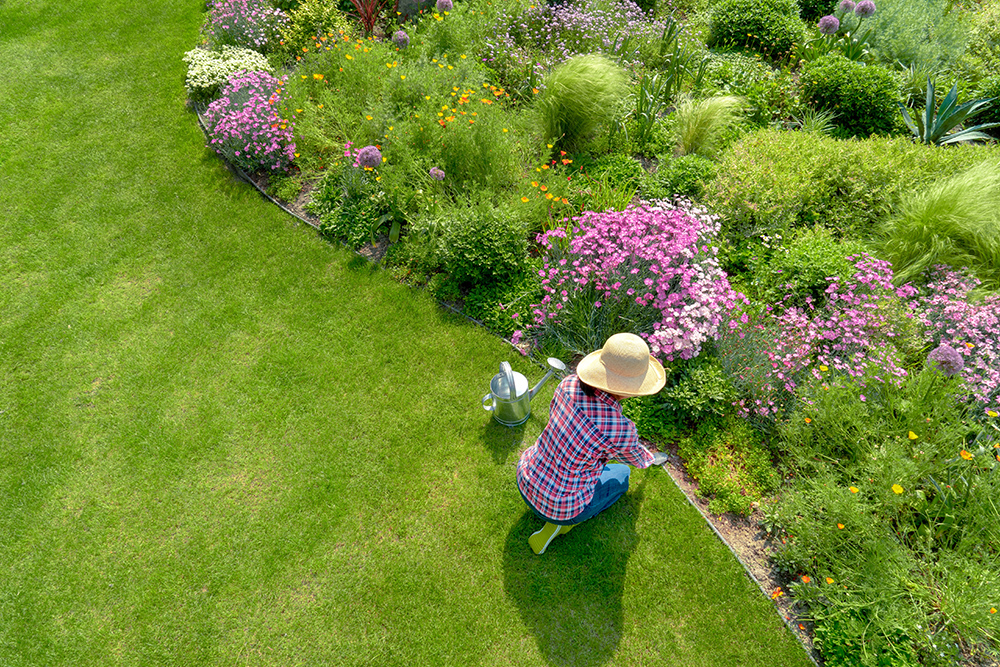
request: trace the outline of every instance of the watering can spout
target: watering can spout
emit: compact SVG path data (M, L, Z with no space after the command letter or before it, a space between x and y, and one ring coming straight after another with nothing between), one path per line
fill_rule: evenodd
M546 360L550 368L540 381L529 391L529 401L534 398L534 397L541 388L556 371L565 372L567 369L566 365L561 361L551 357Z

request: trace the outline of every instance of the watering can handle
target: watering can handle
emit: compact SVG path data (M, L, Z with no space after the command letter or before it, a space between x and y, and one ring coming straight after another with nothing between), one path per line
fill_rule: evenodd
M509 393L509 397L512 401L517 398L516 387L513 372L509 362L503 361L500 364L500 371L505 377L508 384Z
M487 393L483 398L482 402L482 406L484 410L490 412L494 411L494 407L492 404L492 393Z

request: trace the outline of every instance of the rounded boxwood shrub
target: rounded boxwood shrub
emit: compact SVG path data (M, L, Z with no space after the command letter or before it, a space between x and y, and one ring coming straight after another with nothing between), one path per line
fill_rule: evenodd
M841 135L866 137L875 134L890 134L899 126L897 102L900 98L900 85L896 75L883 67L850 60L838 53L824 56L804 66L800 78L804 100L808 106L818 110L831 111L837 115L833 120Z
M712 9L707 45L711 48L747 48L760 53L774 60L784 59L792 50L794 44L803 38L804 25L799 18L799 9L796 0L723 0Z

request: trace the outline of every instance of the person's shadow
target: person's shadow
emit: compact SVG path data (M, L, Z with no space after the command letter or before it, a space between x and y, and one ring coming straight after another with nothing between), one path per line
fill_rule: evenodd
M621 639L623 622L622 598L628 560L638 541L635 525L644 496L644 480L636 480L633 472L630 490L609 509L574 528L570 533L556 537L542 556L535 556L526 539L544 524L527 508L510 530L504 548L504 587L508 598L515 603L524 623L534 635L541 653L550 665L581 667L598 667L607 663L614 655Z

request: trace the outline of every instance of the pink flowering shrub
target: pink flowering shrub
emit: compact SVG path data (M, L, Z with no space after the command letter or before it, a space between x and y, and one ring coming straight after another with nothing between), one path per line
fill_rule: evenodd
M222 90L220 98L208 106L205 116L209 130L210 145L233 164L248 172L263 168L275 170L288 168L294 157L293 126L292 120L282 118L278 112L281 86L285 80L279 80L265 72L239 70L230 76Z
M973 401L988 410L1000 411L1000 294L994 293L981 299L970 298L970 293L981 283L976 279L939 265L934 270L923 294L915 299L911 305L933 339L940 344L956 349L963 357L964 365L959 372L963 379Z
M906 374L905 357L914 335L914 315L905 300L916 296L917 290L908 284L898 288L893 287L891 265L865 253L847 258L854 264L855 272L850 278L830 277L824 306L816 308L808 297L806 307L768 307L759 315L744 311L729 322L728 331L717 344L718 356L732 379L747 395L737 403L738 413L777 419L792 405L796 388L809 376L823 382L831 373L858 379L870 377L877 381L897 384Z
M540 274L544 295L539 304L533 304L533 333L541 340L552 336L569 349L583 354L601 347L608 336L619 331L630 331L645 338L653 355L665 361L694 358L714 335L741 295L733 291L717 260L717 249L710 245L718 231L717 218L683 203L677 205L661 204L603 213L587 212L574 219L577 225L569 230L558 228L537 237L546 256Z
M209 20L207 24L210 40L216 48L226 45L252 49L263 53L278 45L281 37L281 30L288 22L287 16L280 10L275 8L266 0L211 0Z

